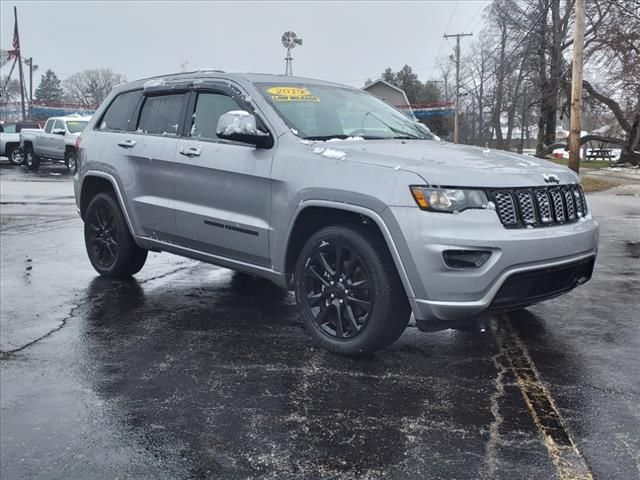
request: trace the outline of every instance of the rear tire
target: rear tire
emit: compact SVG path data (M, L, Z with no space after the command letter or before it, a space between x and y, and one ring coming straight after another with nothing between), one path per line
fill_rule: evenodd
M22 149L18 146L14 147L10 147L7 151L7 156L11 164L18 166L24 164L24 157Z
M334 353L350 356L364 355L389 346L398 339L405 329L410 318L410 306L393 261L383 240L364 227L357 225L338 225L324 228L315 233L304 245L296 263L295 278L296 299L306 326L317 344Z
M129 231L125 218L119 205L113 195L106 193L99 193L90 202L84 217L84 230L86 250L90 261L97 272L104 277L113 278L121 278L128 277L138 272L143 267L147 257L148 251L139 247L135 242Z
M24 163L29 171L38 171L40 164L40 159L33 151L32 147L27 147L25 150L25 158Z

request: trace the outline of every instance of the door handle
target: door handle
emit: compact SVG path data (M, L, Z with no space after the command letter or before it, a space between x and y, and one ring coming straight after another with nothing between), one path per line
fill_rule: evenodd
M179 153L188 157L193 157L200 156L201 152L201 148L200 147L196 147L186 148L181 147L179 150Z
M136 141L134 140L125 140L118 142L118 146L125 148L131 148L136 145Z

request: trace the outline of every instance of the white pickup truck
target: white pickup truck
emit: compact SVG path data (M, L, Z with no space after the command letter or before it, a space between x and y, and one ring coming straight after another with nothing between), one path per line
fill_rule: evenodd
M64 162L68 169L73 172L76 167L76 141L91 118L77 115L59 117L52 117L48 119L43 130L23 129L20 133L20 144L24 152L25 164L29 170L37 171L42 161Z
M41 129L36 121L21 121L17 122L0 123L0 156L4 156L8 157L10 162L15 165L19 165L23 163L23 158L22 151L20 147L20 132L24 129Z

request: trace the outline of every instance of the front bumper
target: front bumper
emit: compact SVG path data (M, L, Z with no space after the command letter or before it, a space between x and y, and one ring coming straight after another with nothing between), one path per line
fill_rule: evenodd
M597 251L599 226L590 214L576 223L542 228L505 229L494 210L468 210L456 215L426 212L410 207L392 207L383 213L394 217L390 223L397 225L404 240L400 253L413 295L410 300L416 320L420 322L441 321L459 321L475 317L490 309L503 310L529 305L566 292L589 279ZM486 250L492 252L489 260L479 268L467 269L455 269L446 265L442 253L452 249ZM541 277L536 280L534 272L542 273L554 269L567 270L582 262L590 263L587 275L581 270L574 279L568 272L565 283L551 284L546 287L538 285L541 279L547 282L552 281L551 277ZM511 292L504 293L510 279L519 280L521 285ZM527 293L523 290L526 285L533 286Z

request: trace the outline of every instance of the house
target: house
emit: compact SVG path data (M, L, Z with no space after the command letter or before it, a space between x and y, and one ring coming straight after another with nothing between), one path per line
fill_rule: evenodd
M364 87L363 90L372 94L392 105L404 111L410 110L410 104L404 91L401 89L383 80L379 79Z

